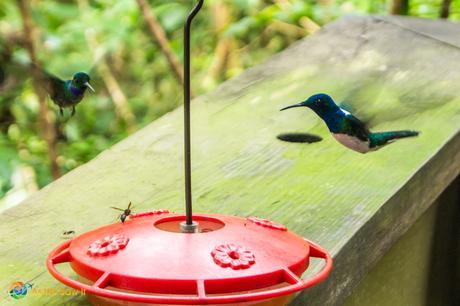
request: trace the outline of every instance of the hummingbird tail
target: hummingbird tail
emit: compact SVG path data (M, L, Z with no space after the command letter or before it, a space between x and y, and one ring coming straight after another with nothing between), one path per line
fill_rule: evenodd
M405 130L401 131L393 131L376 133L372 133L369 138L370 138L370 147L373 148L383 146L392 142L397 139L407 138L411 137L415 137L421 134L417 131Z

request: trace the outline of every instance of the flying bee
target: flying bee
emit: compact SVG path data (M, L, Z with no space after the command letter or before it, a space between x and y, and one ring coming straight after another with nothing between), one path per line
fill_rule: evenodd
M124 212L119 216L119 218L123 224L129 216L130 216L132 212L131 208L132 204L131 201L126 209L123 209L115 207L111 207L111 208L116 210Z

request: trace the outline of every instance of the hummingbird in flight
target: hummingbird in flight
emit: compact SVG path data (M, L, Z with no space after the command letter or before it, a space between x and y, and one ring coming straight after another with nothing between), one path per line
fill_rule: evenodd
M51 99L59 108L61 116L63 116L63 108L72 108L71 116L74 116L76 112L75 106L81 102L87 89L96 92L90 84L90 77L87 73L81 72L76 73L71 80L63 80L40 68L35 66L32 67L39 77L39 83L43 85L44 88L49 95Z
M307 107L314 111L326 124L329 130L337 141L346 147L360 153L366 153L377 150L393 142L398 139L418 136L419 132L410 130L379 132L374 133L369 130L364 122L361 121L348 111L337 105L329 95L322 93L312 96L300 103L283 108L281 111L292 108L301 107Z

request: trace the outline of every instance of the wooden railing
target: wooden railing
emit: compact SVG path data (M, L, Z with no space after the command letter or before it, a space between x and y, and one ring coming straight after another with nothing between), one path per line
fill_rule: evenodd
M392 246L435 201L460 172L460 96L459 25L441 22L399 18L349 17L332 24L265 63L224 84L216 91L196 99L192 108L194 195L195 211L265 217L284 224L294 231L325 246L335 257L334 270L329 278L319 286L303 292L293 301L293 305L339 305ZM42 190L18 206L1 214L0 235L0 288L7 288L11 282L32 280L37 288L64 288L45 271L45 259L48 252L62 241L64 231L74 231L78 234L114 221L117 217L109 206L125 207L132 200L135 211L164 208L183 213L182 108L158 120ZM357 107L359 115L371 119L373 130L413 129L422 131L421 137L399 141L377 152L363 155L344 148L331 137L323 123L310 111L278 112L281 107L300 101L316 92L326 92L338 100L348 99ZM85 297L47 296L30 295L21 301L21 305L86 305ZM314 143L286 143L277 139L277 135L290 132L306 132L320 136L324 140ZM4 291L0 304L7 305L15 303Z

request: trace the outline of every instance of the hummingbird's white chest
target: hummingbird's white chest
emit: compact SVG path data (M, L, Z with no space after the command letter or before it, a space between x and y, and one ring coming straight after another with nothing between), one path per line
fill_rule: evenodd
M353 150L364 154L372 150L370 148L369 145L369 141L365 142L356 137L351 136L346 134L338 134L332 133L333 137L340 143L345 146Z

